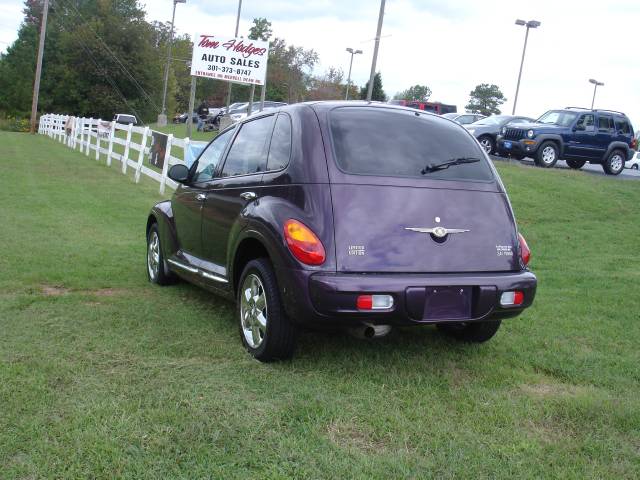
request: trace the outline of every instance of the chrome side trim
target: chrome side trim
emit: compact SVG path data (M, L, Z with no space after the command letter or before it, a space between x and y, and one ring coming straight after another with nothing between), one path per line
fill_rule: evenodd
M172 259L168 259L167 262L177 267L187 271L191 273L197 273L200 271L196 268L194 268Z
M193 267L189 266L177 261L172 259L168 259L167 262L175 266L191 273L198 274L203 277L217 282L224 283L228 283L227 279L219 275L215 274Z
M205 278L210 279L217 282L224 283L228 283L228 280L221 276L200 270L200 275L204 277Z

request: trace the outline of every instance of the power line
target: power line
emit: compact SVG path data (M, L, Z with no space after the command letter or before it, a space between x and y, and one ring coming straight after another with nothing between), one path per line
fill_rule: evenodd
M114 80L110 77L105 68L100 65L89 48L85 46L81 38L79 42L75 35L79 35L79 31L71 32L56 18L52 17L56 24L64 31L77 41L76 42L85 52L89 58L111 86L121 98L126 106L133 111L137 118L142 118L135 108L130 104L125 96L116 84Z
M155 110L160 111L160 109L150 96L120 60L116 54L112 51L106 43L100 36L91 26L86 20L79 10L69 1L63 0L57 0L62 2L64 6L71 7L77 15L82 21L82 26L86 26L95 36L102 45L104 49L108 52L120 67L122 70L140 91L148 102L151 103ZM79 23L75 26L80 27Z

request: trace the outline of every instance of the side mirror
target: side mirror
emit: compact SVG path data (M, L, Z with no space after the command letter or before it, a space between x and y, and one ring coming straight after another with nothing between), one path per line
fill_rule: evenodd
M179 183L184 183L188 180L189 176L189 169L183 164L176 164L171 167L168 172L169 178Z

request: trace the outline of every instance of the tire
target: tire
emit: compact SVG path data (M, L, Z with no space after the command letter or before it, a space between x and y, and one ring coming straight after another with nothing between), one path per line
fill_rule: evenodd
M160 241L157 223L154 223L149 230L147 237L147 275L150 282L163 286L175 283L177 278L169 269L164 258Z
M536 165L545 168L551 168L557 163L559 154L558 148L554 142L550 141L546 141L541 144L536 153L535 160Z
M616 149L611 152L605 161L602 165L603 169L607 175L619 175L623 171L625 162L625 155L623 151Z
M633 164L631 167L631 169L635 170L639 170L639 165L637 164Z
M297 328L286 315L280 295L274 271L268 259L261 258L250 261L245 267L240 279L237 295L237 307L236 312L241 340L244 346L253 357L262 362L268 362L290 358L294 352L297 334Z
M464 323L453 323L437 324L438 329L448 335L459 340L472 343L483 343L491 339L497 332L501 324L501 320L493 320L489 321Z
M576 169L576 170L580 169L585 165L586 161L582 160L566 160L567 165L572 169Z
M495 146L496 148L495 141L488 135L482 135L478 140L480 144L487 154L490 155L494 153L495 151Z

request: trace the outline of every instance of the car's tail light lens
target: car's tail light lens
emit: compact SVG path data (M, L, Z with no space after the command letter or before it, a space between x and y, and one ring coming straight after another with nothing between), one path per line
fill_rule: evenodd
M284 235L289 249L298 260L308 265L321 265L326 260L325 249L321 242L312 230L297 220L290 219L285 222L284 231Z
M637 138L634 138L631 143L630 147L632 150L636 150L638 142Z
M524 300L524 293L521 291L508 291L502 293L500 301L501 306L506 307L515 306L519 306L523 304Z
M523 234L518 233L519 244L520 250L520 256L525 267L526 266L528 265L531 257L531 252L525 239L522 235Z
M356 304L358 310L386 310L392 308L394 303L392 295L386 295L376 294L374 295L360 295L357 297Z

